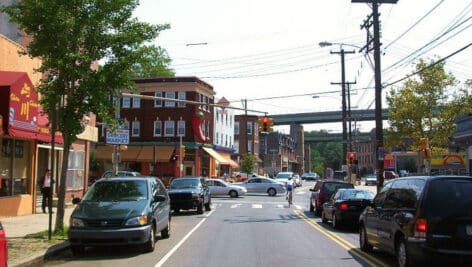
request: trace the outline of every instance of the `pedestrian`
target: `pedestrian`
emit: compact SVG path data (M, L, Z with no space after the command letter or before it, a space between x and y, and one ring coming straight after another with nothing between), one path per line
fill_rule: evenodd
M43 213L46 213L46 207L48 207L50 213L53 213L51 209L52 205L52 185L54 181L52 177L50 175L50 170L46 169L44 176L43 176L39 179L38 184L40 187L42 195L42 209Z
M294 186L294 181L290 177L286 183L286 199L288 202L288 207L291 207L292 203Z

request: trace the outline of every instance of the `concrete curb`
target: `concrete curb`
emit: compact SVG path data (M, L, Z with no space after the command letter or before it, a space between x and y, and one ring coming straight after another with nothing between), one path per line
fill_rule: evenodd
M13 267L22 267L39 266L43 264L47 261L47 259L52 257L68 249L69 249L70 245L69 241L64 241L64 242L54 245L48 248L46 251L40 252L35 253L23 259L22 261L11 266Z

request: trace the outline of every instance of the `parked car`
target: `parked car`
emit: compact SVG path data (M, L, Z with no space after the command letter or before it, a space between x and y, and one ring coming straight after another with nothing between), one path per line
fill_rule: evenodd
M141 176L141 174L139 172L131 171L122 170L118 171L116 175L114 175L113 170L108 170L103 173L102 178L107 178L114 177L119 176L117 177L131 176L135 177L137 176Z
M370 191L366 190L354 189L347 189L341 188L326 202L323 205L322 213L321 214L322 222L326 223L327 221L331 221L333 228L338 228L345 223L356 224L358 223L360 214L371 202L374 197L374 193Z
M7 266L8 258L8 250L6 234L1 222L0 223L0 267L5 267Z
M384 173L384 178L385 180L394 179L399 177L400 176L393 171L389 170L385 170Z
M309 172L307 173L303 173L301 177L303 181L304 180L308 180L306 181L312 180L310 181L315 181L321 178L320 177L317 173L313 173Z
M284 184L288 183L293 177L294 173L292 172L280 172L274 177L274 181L275 180ZM292 182L291 180L290 182Z
M240 196L246 194L247 190L245 187L232 184L228 183L225 181L221 179L207 179L206 182L210 190L210 194L213 196L220 195L228 195L233 198L239 197Z
M325 180L318 180L315 184L313 188L309 189L311 191L310 200L310 206L309 210L312 212L314 211L316 216L320 216L323 208L323 205L332 195L337 190L341 188L354 188L353 184L342 181L331 179Z
M255 178L251 178L246 181L235 184L242 186L246 188L248 193L266 193L270 196L276 196L277 194L281 194L285 193L285 184L282 183L270 178L261 177L257 177Z
M472 177L458 176L414 176L388 181L373 200L371 205L366 208L360 216L359 235L360 248L366 252L372 251L373 246L396 255L399 267L414 266L415 262L431 259L433 263L437 256L446 256L448 261L446 265L455 266L449 261L467 256L472 256Z
M364 180L365 185L376 185L377 183L377 176L374 174L368 174L361 178Z
M196 209L198 214L203 214L204 210L209 211L211 210L211 197L210 190L206 183L205 178L199 176L195 177L188 176L186 177L174 178L170 184L168 192L171 200L171 209L178 213L181 209L185 210Z
M155 177L116 177L112 179L103 178L94 183L89 189L82 199L74 197L73 204L78 204L70 216L70 227L68 233L68 238L73 254L82 254L86 246L134 245L142 246L143 250L150 253L155 249L156 233L160 232L161 238L168 238L170 234L170 224L171 220L170 207L170 200L166 189L161 181Z

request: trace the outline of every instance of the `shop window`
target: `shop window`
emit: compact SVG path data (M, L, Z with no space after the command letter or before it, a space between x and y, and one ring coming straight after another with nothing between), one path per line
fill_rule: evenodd
M85 153L82 151L69 151L69 158L67 174L66 181L66 188L74 190L78 189L82 189L84 186L84 169Z
M31 143L27 141L10 139L3 139L0 143L1 147L0 160L0 197L5 196L11 196L23 194L28 194L32 179L29 177L31 164L30 153L30 149Z

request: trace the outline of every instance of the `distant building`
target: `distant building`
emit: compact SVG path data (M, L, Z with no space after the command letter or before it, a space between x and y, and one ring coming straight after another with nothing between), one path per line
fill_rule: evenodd
M257 168L261 167L262 161L259 156L259 143L258 120L258 116L252 115L244 116L246 115L235 115L234 136L234 145L236 156L240 159L247 154L252 154L256 160L256 166Z

